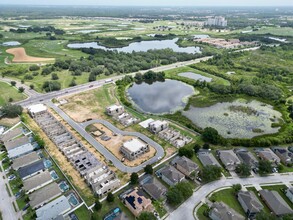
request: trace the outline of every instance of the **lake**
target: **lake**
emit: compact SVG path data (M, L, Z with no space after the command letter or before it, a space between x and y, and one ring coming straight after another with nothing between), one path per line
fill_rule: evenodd
M207 107L200 108L191 106L188 111L182 111L183 115L190 119L193 123L201 128L212 127L216 129L223 137L228 138L250 138L261 135L267 134L278 133L279 127L272 128L272 123L277 123L282 120L282 116L280 112L274 110L272 106L255 100L249 101L241 99L238 99L232 102L226 102L218 103L214 105Z
M184 73L180 73L177 75L191 79L196 80L203 82L203 81L210 82L212 81L212 78L207 77L196 73L190 72L182 72Z
M10 42L5 42L1 45L6 46L17 46L21 45L21 43L17 41L8 41Z
M176 80L166 80L163 82L155 82L151 84L148 84L144 82L140 84L135 83L129 88L127 92L129 98L137 109L143 112L154 114L158 114L171 113L184 108L186 105L188 97L195 93L194 89L190 86L186 84Z
M132 43L127 46L120 48L110 48L103 46L99 45L97 42L77 43L72 43L67 45L69 48L74 49L87 48L91 48L107 50L117 50L118 52L122 52L131 53L132 51L139 52L145 52L152 49L165 49L169 48L173 50L175 52L182 52L196 54L194 53L199 53L201 52L199 47L179 47L176 43L178 39L179 38L174 38L176 39L168 40L158 40L146 41L136 42Z

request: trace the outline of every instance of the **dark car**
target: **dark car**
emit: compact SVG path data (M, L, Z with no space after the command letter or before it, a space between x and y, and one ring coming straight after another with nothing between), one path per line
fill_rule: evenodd
M30 206L30 205L31 204L27 203L22 210L24 211L28 209Z

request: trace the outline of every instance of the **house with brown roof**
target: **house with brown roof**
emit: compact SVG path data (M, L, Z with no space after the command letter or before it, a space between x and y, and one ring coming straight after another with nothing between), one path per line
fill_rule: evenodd
M176 157L176 158L172 160L171 164L178 170L185 175L185 176L191 178L189 179L194 179L198 173L199 171L199 166L194 162L188 158L184 156L182 157Z
M172 186L184 180L185 178L184 174L183 174L176 169L172 166L166 166L159 171L160 176L164 182L165 182L169 185Z
M293 153L286 149L287 148L278 147L274 147L273 150L275 154L279 157L282 163L286 165L291 164L292 164L293 160Z

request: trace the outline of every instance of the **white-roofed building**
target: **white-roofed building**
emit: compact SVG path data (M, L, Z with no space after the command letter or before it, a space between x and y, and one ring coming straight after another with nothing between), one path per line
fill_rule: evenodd
M59 216L64 214L69 211L70 211L71 207L69 203L67 198L64 196L62 196L58 198L40 208L36 210L36 214L37 216L36 220L49 220L54 219Z
M43 104L35 104L37 105L33 105L29 107L28 106L28 110L31 116L34 117L37 115L41 114L47 111L47 107Z
M133 160L140 156L141 155L149 151L149 145L145 143L137 138L135 138L128 141L124 142L120 149L120 152L129 160Z
M124 113L124 107L120 105L115 105L117 104L113 105L112 105L106 108L106 113L111 116L119 115L123 113Z
M150 123L149 124L148 126L150 131L154 133L158 133L166 129L167 127L168 129L169 123L166 121L157 120L155 121L154 121Z

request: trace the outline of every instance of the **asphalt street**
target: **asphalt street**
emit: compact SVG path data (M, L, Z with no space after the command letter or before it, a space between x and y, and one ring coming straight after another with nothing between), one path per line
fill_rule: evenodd
M194 208L212 192L219 188L224 187L232 186L234 184L249 185L274 183L281 182L285 184L293 181L293 172L287 175L276 174L272 176L261 177L243 178L236 177L231 179L223 179L216 181L203 185L186 201L169 215L166 219L169 220L182 220L180 219L189 220L193 220L195 219L193 214Z
M146 165L155 163L164 157L164 151L163 147L158 144L154 141L146 136L140 133L136 132L131 132L123 131L117 128L113 125L107 121L98 119L90 121L83 123L77 123L72 119L64 112L57 106L53 102L48 102L47 105L56 111L65 121L83 137L94 147L109 161L111 161L115 167L123 172L130 173L137 172L143 169ZM110 129L114 132L118 134L134 136L138 137L152 146L156 149L156 155L147 161L135 167L129 167L124 164L109 151L102 145L91 136L85 129L86 126L94 123L100 123L104 125Z

